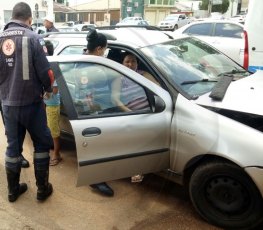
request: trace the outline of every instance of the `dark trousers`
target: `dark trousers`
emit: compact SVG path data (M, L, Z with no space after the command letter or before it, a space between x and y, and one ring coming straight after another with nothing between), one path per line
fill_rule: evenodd
M43 102L40 102L25 106L8 106L2 105L2 109L5 123L6 135L8 144L6 152L6 167L15 169L21 162L21 154L23 150L23 144L27 130L33 142L34 150L34 158L38 158L39 160L48 161L47 156L51 147L53 142L50 131L47 125L46 113Z

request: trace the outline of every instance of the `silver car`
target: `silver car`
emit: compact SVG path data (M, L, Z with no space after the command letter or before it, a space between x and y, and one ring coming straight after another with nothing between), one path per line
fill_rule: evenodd
M59 55L48 58L55 73L62 98L61 128L64 134L71 135L75 138L78 161L78 186L123 178L138 174L157 173L188 188L193 205L201 216L210 223L224 228L247 229L258 225L262 222L263 199L263 164L262 119L263 109L261 103L263 88L262 72L251 74L219 52L200 40L188 36L175 40L167 39L162 43L157 42L157 36L151 36L148 41L134 42L122 42L121 38L109 40L109 58L86 55ZM123 112L113 103L112 96L121 93L113 88L112 83L117 79L126 79L136 85L136 91L126 91L126 103L132 103L140 98L146 99L147 109L135 109L129 112ZM128 51L134 53L140 60L140 68L146 70L156 78L157 84L118 63L117 54L111 56L113 51ZM85 77L85 87L81 82L81 77ZM140 34L145 39L143 29ZM91 97L93 106L90 105Z

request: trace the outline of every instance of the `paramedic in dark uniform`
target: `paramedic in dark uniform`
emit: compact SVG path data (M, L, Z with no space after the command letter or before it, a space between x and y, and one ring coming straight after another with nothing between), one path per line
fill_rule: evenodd
M31 30L32 12L28 4L24 2L19 2L14 7L12 13L12 20L6 24L4 31L0 33L0 99L2 102L2 107L5 124L5 128L7 139L7 147L6 151L5 164L8 186L8 200L12 202L16 201L19 196L27 190L27 183L20 183L21 161L22 159L21 152L26 132L27 130L33 142L34 150L34 169L37 188L37 200L44 200L50 196L53 190L52 185L48 182L49 174L49 161L50 159L49 152L52 145L52 138L49 130L47 126L46 114L43 102L43 92L48 93L52 91L51 85L53 84L54 76L47 59L44 50L44 41L36 33Z

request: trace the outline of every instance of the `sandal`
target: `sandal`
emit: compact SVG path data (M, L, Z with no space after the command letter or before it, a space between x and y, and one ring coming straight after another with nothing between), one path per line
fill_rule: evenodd
M131 178L131 182L134 183L142 182L144 177L144 176L140 174L138 175L132 176Z
M58 165L62 160L62 158L60 157L58 158L51 159L49 165L52 166Z

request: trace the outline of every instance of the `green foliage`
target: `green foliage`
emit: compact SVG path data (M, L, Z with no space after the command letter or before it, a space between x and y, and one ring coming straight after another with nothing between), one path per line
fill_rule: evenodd
M208 8L209 0L202 0L202 1L199 5L199 9L202 10L208 10Z
M228 10L229 4L230 6L229 0L222 0L222 4L218 5L213 5L212 7L212 11L210 12L219 12L223 14L224 13ZM202 10L208 10L209 1L211 0L202 0L202 1L199 6L199 9Z

